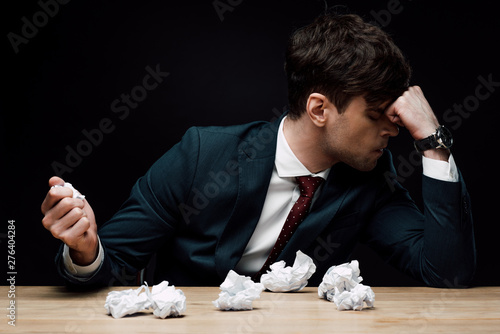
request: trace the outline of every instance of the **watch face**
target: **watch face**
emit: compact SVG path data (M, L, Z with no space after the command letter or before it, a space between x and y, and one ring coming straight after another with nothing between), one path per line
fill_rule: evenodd
M442 126L440 126L438 130L437 136L438 140L442 145L445 148L449 148L452 146L453 142L453 138L451 133L446 127Z

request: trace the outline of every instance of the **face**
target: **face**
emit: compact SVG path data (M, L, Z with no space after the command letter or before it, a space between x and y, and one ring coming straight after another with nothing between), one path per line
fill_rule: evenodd
M384 112L390 101L383 103L375 108L368 107L365 100L361 95L353 99L345 111L341 115L330 103L325 110L329 114L323 134L322 147L324 153L328 155L337 161L341 161L352 167L361 171L368 171L373 169L388 143L389 138L398 134L398 127L393 123L389 119Z

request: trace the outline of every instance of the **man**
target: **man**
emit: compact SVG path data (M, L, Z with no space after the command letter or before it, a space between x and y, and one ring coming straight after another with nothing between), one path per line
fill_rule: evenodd
M135 185L129 198L115 216L98 230L92 209L88 201L72 197L72 190L61 187L51 188L42 204L43 226L66 244L56 258L57 269L71 285L105 285L123 275L133 275L147 264L153 254L157 255L155 281L166 280L176 285L220 285L230 268L258 279L271 262L285 260L290 266L298 249L312 257L318 269L309 282L317 286L328 267L347 261L358 240L366 242L386 261L429 286L450 287L467 285L472 278L475 267L475 252L469 198L464 182L449 151L451 135L441 127L419 87L408 87L410 68L400 51L383 31L362 21L359 16L326 14L292 35L287 49L285 69L288 78L290 111L274 122L257 122L239 126L194 128L188 130L182 140L157 161ZM408 130L423 155L423 186L424 214L419 211L405 189L395 180L391 154L386 148L389 138L398 134L398 124ZM305 189L295 180L302 175L317 181L318 187L309 197L302 221L289 224ZM49 186L64 184L62 179L55 177L49 180Z

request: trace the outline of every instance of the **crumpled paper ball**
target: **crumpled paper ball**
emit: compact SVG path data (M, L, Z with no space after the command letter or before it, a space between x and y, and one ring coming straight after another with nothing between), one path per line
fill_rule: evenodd
M365 302L367 307L374 307L375 295L371 288L360 283L364 279L360 276L359 263L357 260L353 260L352 262L330 267L324 276L322 281L318 288L318 295L321 297L334 302L339 310L362 310Z
M108 293L104 307L106 308L108 314L110 314L115 318L120 318L124 316L136 313L149 308L151 305L151 301L147 294L142 291L147 288L146 284L136 289L130 289L119 291L112 291Z
M55 185L50 188L60 187L64 187L72 189L73 193L73 198L77 198L82 200L86 197L83 195L77 190L73 187L71 183L67 182L65 182L64 185Z
M147 284L135 289L131 289L119 291L113 291L109 292L104 306L109 314L116 318L120 318L124 316L132 314L151 308L154 310L153 314L158 317L162 318L179 316L186 311L186 298L183 292L173 286L168 286L168 280L153 286L151 293Z
M212 302L214 306L224 311L233 310L251 310L253 300L260 298L260 295L264 288L263 284L253 282L250 277L239 275L232 270L230 270L224 281L220 286L221 291L218 299Z
M176 286L169 286L168 281L164 281L159 284L152 287L151 298L153 302L152 306L154 310L153 314L158 317L162 318L171 317L176 317L182 315L186 310L186 298L182 290L174 288Z
M312 259L308 256L299 250L296 254L296 258L292 267L285 267L286 263L283 261L276 262L270 266L271 270L261 276L261 280L260 281L264 286L267 289L274 292L292 292L299 291L306 286L310 277L314 274L316 267Z
M339 311L346 310L362 310L365 302L367 307L374 307L375 295L370 287L362 284L358 284L350 291L344 291L340 293L335 294L333 298L335 303Z

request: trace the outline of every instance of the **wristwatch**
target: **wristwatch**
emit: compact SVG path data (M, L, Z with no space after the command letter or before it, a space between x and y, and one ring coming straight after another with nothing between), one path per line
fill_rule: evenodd
M416 150L421 153L426 150L438 148L443 148L447 149L451 147L453 143L453 138L451 132L445 127L442 125L437 128L435 132L428 137L423 139L414 141L414 145Z

